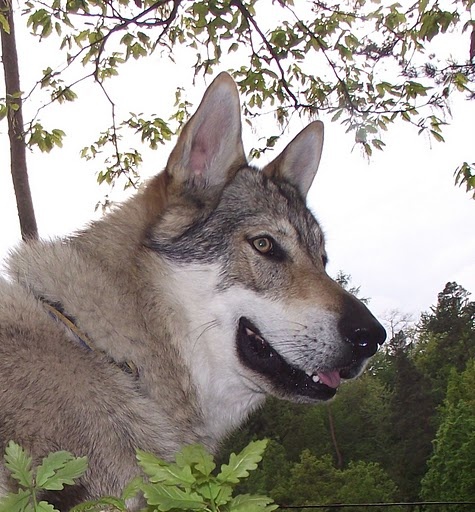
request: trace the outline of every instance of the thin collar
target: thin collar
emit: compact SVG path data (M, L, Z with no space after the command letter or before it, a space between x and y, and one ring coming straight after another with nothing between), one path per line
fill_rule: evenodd
M82 331L79 328L76 324L73 318L65 313L63 307L58 303L52 303L43 298L39 298L52 318L66 326L73 335L78 344L88 351L95 352L101 352L96 349L88 336ZM139 373L135 364L127 361L123 362L117 362L110 358L109 358L113 363L123 371L137 378Z

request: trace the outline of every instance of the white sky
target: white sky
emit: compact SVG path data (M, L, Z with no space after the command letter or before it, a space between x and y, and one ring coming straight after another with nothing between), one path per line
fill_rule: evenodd
M352 275L352 284L361 286L361 295L371 298L370 306L376 314L382 316L392 308L416 317L432 305L447 281L454 280L470 291L475 291L475 201L461 189L454 187L453 171L462 161L474 162L475 136L473 127L475 104L459 100L453 107L453 124L444 130L445 144L435 143L430 147L430 142L405 123L397 125L386 138L387 149L376 153L369 164L353 146L352 135L345 135L341 125L326 123L326 142L319 172L308 197L309 203L326 232L330 260L329 273L335 275L339 269ZM92 165L79 158L79 151L94 140L96 133L108 126L108 105L98 91L83 89L85 99L53 110L42 119L49 128L63 128L68 135L64 148L45 155L35 151L28 156L30 179L40 233L44 237L61 236L77 229L93 218L95 205L109 190L97 185L94 172L101 162ZM112 82L114 96L125 111L155 113L166 119L174 103L174 86L180 83L190 90L191 72L188 64L171 67L157 57L140 63L133 63ZM21 239L9 169L7 127L4 121L0 126L0 214L2 218L0 236L0 259ZM20 49L23 89L28 90L51 59L46 46L32 45L24 36ZM169 144L155 152L145 151L143 175L149 176L162 169L173 145ZM252 138L275 133L270 129L265 133L245 133L246 148L251 149ZM202 79L192 92L197 102L206 88ZM295 121L287 139L292 138L307 122ZM35 105L26 105L31 112ZM21 34L20 21L16 27ZM278 152L285 146L280 142Z

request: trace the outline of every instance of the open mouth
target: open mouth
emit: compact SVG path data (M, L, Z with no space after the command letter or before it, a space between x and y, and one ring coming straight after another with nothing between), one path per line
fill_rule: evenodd
M354 372L351 367L308 373L288 363L263 337L255 326L247 319L243 317L239 320L237 336L237 349L240 360L250 369L262 375L282 394L287 397L302 401L317 400L322 401L331 399L335 394L342 378L352 378Z

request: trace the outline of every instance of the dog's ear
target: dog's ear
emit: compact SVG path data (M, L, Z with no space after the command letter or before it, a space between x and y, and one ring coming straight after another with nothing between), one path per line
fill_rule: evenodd
M320 161L322 152L324 136L324 129L322 121L314 121L298 134L288 145L281 154L265 167L263 171L266 175L271 176L288 181L298 188L305 198L316 174Z
M225 182L228 172L247 163L242 143L240 101L236 84L228 73L220 73L208 88L196 112L185 125L179 137L178 141L169 158L167 166L167 171L178 184L190 183L196 186L218 185Z

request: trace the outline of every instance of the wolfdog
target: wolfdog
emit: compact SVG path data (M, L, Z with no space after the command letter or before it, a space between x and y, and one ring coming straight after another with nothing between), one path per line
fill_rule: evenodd
M105 495L119 495L125 484L138 472L134 455L137 447L169 460L185 444L200 443L215 453L223 439L270 395L297 402L315 403L333 398L342 380L357 378L385 338L385 331L368 309L327 275L324 235L304 201L319 165L323 142L323 124L314 120L270 163L260 171L247 163L242 142L238 89L229 74L221 73L209 87L198 109L183 129L164 169L130 200L69 238L53 241L28 241L12 252L6 264L9 279L0 281L0 449L12 439L30 451L36 460L55 450L66 450L89 459L87 474L75 485L43 497L64 512L79 502ZM0 495L13 488L5 467L0 470ZM140 507L139 501L130 504L131 511Z

